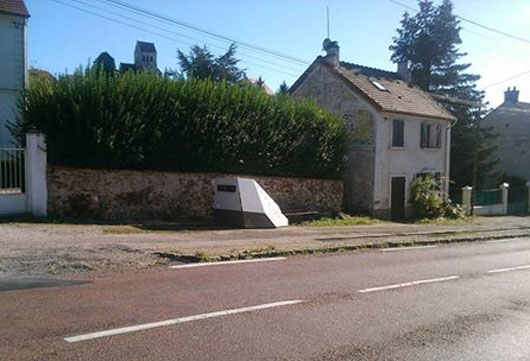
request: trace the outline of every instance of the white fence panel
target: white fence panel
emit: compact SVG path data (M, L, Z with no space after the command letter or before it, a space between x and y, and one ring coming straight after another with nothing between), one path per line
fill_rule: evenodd
M47 162L45 136L36 132L26 134L26 148L16 148L0 147L0 215L10 215L15 214L30 213L37 216L47 216L47 195L46 174Z
M25 150L22 148L16 148L0 147L0 215L20 214L26 212L25 176Z

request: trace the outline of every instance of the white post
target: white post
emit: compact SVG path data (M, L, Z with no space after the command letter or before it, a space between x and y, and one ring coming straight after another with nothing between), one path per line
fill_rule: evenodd
M527 191L528 191L527 202L527 212L530 213L530 181L526 183Z
M472 206L471 203L472 187L470 186L466 186L462 188L462 205L467 215L471 215Z
M508 213L508 197L509 185L508 183L504 183L500 185L500 189L502 190L502 197L503 213L501 214L507 215Z
M36 216L47 217L47 204L48 198L46 178L47 159L45 137L42 133L34 132L29 132L26 134L25 171L26 193L27 211Z

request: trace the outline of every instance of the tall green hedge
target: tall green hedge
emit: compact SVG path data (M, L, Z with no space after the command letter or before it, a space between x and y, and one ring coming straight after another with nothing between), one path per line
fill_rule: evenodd
M227 172L250 174L334 177L339 175L345 155L345 133L337 117L319 108L313 102L298 102L283 96L269 96L256 87L195 80L172 80L148 74L127 74L108 77L88 69L73 76L62 76L56 81L41 81L30 86L21 104L22 116L11 130L20 137L27 129L39 129L47 135L48 153L51 163L71 166L187 171Z

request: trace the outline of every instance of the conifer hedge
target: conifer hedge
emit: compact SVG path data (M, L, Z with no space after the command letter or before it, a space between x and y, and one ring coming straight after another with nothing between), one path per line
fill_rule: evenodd
M19 137L28 129L37 129L47 134L48 159L53 163L68 166L237 173L242 174L329 177L337 177L341 170L345 155L345 133L337 117L317 107L313 102L295 101L283 96L269 96L255 86L232 85L204 80L174 80L153 75L128 73L124 75L106 76L89 69L72 76L62 76L56 81L42 81L31 85L20 105L23 116L12 127L12 132Z

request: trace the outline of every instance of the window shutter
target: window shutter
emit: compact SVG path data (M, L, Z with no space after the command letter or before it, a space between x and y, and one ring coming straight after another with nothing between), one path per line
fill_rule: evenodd
M425 148L427 146L426 141L426 125L427 124L423 123L421 125L421 135L420 144L421 148Z
M403 120L400 120L398 121L399 125L399 142L401 147L405 146L404 145L404 125L405 125Z
M402 120L395 119L393 120L392 139L392 146L395 147L403 147L404 145L404 121Z
M435 138L435 147L439 149L441 148L442 134L442 130L440 124L438 124L436 125Z

